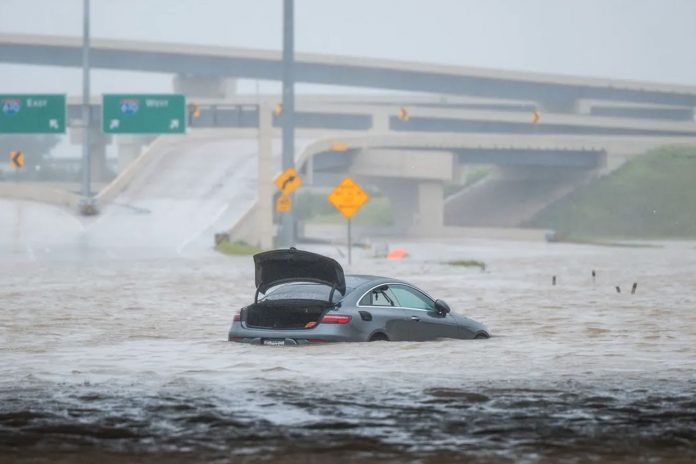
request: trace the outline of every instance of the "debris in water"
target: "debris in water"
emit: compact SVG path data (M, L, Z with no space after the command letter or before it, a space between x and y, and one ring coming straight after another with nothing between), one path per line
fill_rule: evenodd
M389 260L398 260L408 256L408 255L407 251L403 248L395 248L395 249L389 252L386 257Z

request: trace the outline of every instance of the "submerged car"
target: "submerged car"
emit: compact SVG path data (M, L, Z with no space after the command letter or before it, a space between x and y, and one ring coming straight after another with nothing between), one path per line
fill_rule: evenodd
M444 338L463 339L489 338L490 334L485 326L473 320L451 312L445 301L434 299L413 285L397 279L367 275L345 275L338 261L321 255L292 248L260 253L254 256L256 291L254 301L234 316L228 339L232 341L268 345L301 345L330 342L367 341L424 341Z

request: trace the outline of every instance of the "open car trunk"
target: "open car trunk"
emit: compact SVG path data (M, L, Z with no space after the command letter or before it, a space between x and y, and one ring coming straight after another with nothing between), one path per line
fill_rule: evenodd
M327 310L334 305L327 301L295 299L297 300L266 300L256 303L250 305L243 310L242 319L248 327L253 328L282 329L307 329L316 325ZM310 322L315 322L307 327Z

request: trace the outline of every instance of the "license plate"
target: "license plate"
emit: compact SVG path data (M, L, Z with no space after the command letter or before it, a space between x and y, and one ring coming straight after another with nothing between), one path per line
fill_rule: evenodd
M277 346L281 346L285 345L285 339L265 339L262 341L263 345Z

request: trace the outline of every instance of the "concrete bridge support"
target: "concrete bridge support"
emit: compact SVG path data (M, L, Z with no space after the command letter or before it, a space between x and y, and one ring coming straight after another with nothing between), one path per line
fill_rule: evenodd
M444 190L442 181L421 181L417 183L416 190L417 200L412 229L413 232L420 235L427 235L434 234L441 230L444 225Z
M396 230L402 233L421 235L435 234L442 229L444 222L444 182L437 180L417 180L413 179L405 180L382 178L364 179L365 184L373 184L390 199L392 213L392 221Z
M109 180L106 158L106 147L110 144L112 139L110 135L106 135L101 132L100 128L91 127L89 135L89 145L91 173L92 182L103 182ZM82 145L82 140L83 128L72 128L70 131L70 137L72 144L78 145Z
M141 154L143 146L147 144L150 141L146 138L140 136L122 135L117 136L118 165L117 163L118 174L122 172Z
M415 207L417 199L416 190L416 182L412 180L403 180L384 178L373 178L364 180L358 179L362 183L375 185L390 200L392 215L392 222L396 230L400 233L405 233L411 229L415 218Z
M371 131L378 133L388 133L390 130L390 118L391 114L388 110L384 110L379 111L375 111L372 116L372 126Z
M224 99L232 96L237 93L237 86L236 79L230 78L190 75L186 75L178 74L173 79L173 88L175 93L180 93L189 97L193 97L215 99Z
M444 215L444 201L443 192L444 182L452 180L455 173L453 154L448 151L411 150L407 151L398 149L368 149L357 153L350 169L351 174L365 179L366 184L374 184L390 198L393 214L393 222L398 230L405 233L426 234L438 231L442 228Z

